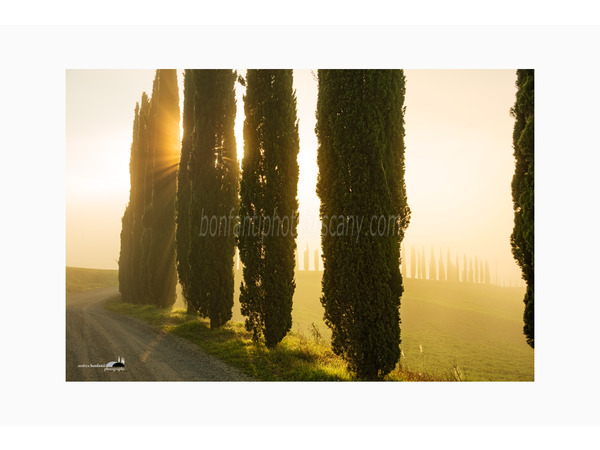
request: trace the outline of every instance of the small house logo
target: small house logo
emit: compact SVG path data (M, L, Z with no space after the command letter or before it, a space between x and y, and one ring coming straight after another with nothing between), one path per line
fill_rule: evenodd
M117 368L119 367L124 368L125 366L125 360L123 357L119 356L117 360L118 361L112 361L106 364L106 367L109 368Z

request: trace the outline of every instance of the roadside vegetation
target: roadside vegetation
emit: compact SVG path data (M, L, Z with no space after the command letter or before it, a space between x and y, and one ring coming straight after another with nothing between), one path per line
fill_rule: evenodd
M251 332L246 331L243 323L231 321L217 329L211 329L209 319L187 314L184 309L162 309L152 305L136 305L122 302L119 293L105 303L105 308L111 311L144 320L164 332L174 334L190 341L208 353L241 370L246 374L258 380L269 381L350 381L356 378L347 371L345 360L333 353L328 343L316 332L309 334L291 331L274 349L269 349L262 343L253 342ZM453 381L453 376L436 376L421 372L405 370L397 367L383 379L391 381Z

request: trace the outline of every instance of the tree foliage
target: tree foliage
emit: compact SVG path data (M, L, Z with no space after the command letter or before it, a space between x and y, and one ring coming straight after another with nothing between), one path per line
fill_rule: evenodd
M121 248L119 263L120 290L125 301L167 307L174 303L176 281L174 236L175 230L174 205L176 185L176 175L179 156L179 105L176 70L157 70L153 86L152 99L143 92L141 103L136 105L130 159L130 199L122 221Z
M274 347L283 339L292 326L292 300L295 287L294 269L296 264L296 233L298 218L297 188L299 173L298 159L299 142L297 112L292 70L248 70L246 80L244 135L244 156L242 168L240 215L241 225L238 245L243 266L243 281L240 288L240 301L242 313L246 318L246 327L257 341L264 337L267 347ZM308 245L304 257L306 271L309 257Z
M149 293L152 303L159 307L164 308L172 306L175 301L177 280L175 240L175 204L177 180L177 172L180 154L179 124L180 120L179 95L176 69L159 69L156 73L149 113L151 126L149 144L152 156L151 201L147 211L151 238L148 251L147 269L149 273Z
M514 228L511 237L511 244L513 256L521 268L522 276L526 283L526 293L524 299L524 333L528 344L533 348L534 344L534 70L517 70L517 88L516 101L511 113L515 119L513 135L513 145L515 161L515 171L511 185L512 191L514 215Z
M399 266L400 260L400 245L410 218L404 181L404 112L405 78L402 70L319 70L318 77L319 87L316 130L319 144L317 157L319 169L317 192L321 200L320 215L322 219L341 215L346 222L352 217L397 217L393 232L382 235L367 233L322 233L322 257L324 265L322 303L325 310L325 321L332 331L332 350L346 360L350 369L361 379L374 379L382 377L393 369L400 355L400 325L399 310L403 284Z
M220 327L232 317L234 282L235 229L238 206L239 169L234 131L236 111L235 88L236 72L229 70L204 70L186 70L185 125L184 144L189 147L188 162L189 207L188 211L189 247L187 254L188 275L186 290L188 309L210 319L211 328ZM180 264L185 264L185 253L180 258Z

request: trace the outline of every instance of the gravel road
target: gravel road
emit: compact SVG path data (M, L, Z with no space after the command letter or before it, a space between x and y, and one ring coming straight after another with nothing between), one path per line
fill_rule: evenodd
M118 292L116 288L104 288L79 293L69 294L66 299L66 381L251 381L251 379L236 369L206 353L191 343L179 337L163 333L145 322L105 310L102 306L106 300ZM111 361L118 362L119 357L124 358L124 370L106 370L104 366ZM93 367L100 364L104 367Z

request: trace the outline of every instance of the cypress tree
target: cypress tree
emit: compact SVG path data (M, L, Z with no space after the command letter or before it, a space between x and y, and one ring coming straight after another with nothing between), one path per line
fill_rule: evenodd
M479 266L478 259L479 258L475 257L474 268L474 281L475 283L479 283Z
M469 266L468 281L472 283L474 282L474 269L473 262L472 258L469 258Z
M134 206L136 202L136 177L138 176L137 169L137 164L139 156L138 139L139 117L139 104L136 103L133 126L133 136L130 151L130 189L129 200L122 218L122 227L120 235L120 254L118 263L119 267L118 277L119 281L119 288L123 301L128 302L133 302L135 298L135 269L133 265L135 252L134 211Z
M513 134L513 145L515 161L515 171L511 185L514 211L514 228L511 237L511 246L513 255L522 270L522 277L526 284L526 293L524 299L524 333L528 344L534 349L534 70L518 70L516 83L517 89L515 105L510 111L515 119Z
M484 259L482 258L480 258L480 266L479 270L480 278L480 283L485 283L485 274Z
M401 242L410 217L404 181L404 112L405 78L402 70L318 70L319 90L317 108L318 165L319 169L317 192L321 200L320 215L325 224L329 217L342 215L347 221L351 218L396 217L394 233L354 235L323 232L322 237L324 272L322 281L323 293L321 300L325 310L325 321L332 331L332 350L346 360L350 369L361 379L374 379L382 377L393 369L400 355L400 329L399 310L403 284L399 267Z
M283 339L292 326L292 300L295 287L294 273L298 211L297 188L299 173L298 160L299 142L297 112L292 70L248 70L246 80L244 135L244 155L242 170L240 216L243 224L239 239L240 256L244 266L243 281L240 288L240 299L242 314L246 316L246 329L253 332L253 337L256 341L263 336L267 347L274 347ZM255 224L252 234L245 227L246 222ZM308 244L305 255L305 270L308 270ZM265 225L257 228L257 222Z
M189 277L187 281L188 309L210 319L211 328L217 328L226 323L232 316L234 285L234 269L236 213L238 209L238 185L239 169L234 131L236 108L234 84L237 74L231 70L186 70L191 98L193 116L190 120L190 147L188 164L189 202L188 220L190 241L188 255Z
M434 250L432 246L431 251L430 261L429 268L429 279L432 280L436 280L438 279L437 274L437 266L436 264Z
M459 264L459 257L457 252L456 256L455 267L454 281L459 282L461 281L460 277Z
M142 96L142 106L137 102L135 109L130 157L130 190L129 201L122 220L121 241L121 251L119 261L119 279L120 291L124 301L134 303L141 303L143 299L143 287L140 272L142 264L141 258L142 254L141 239L143 228L142 221L145 207L144 200L144 163L143 146L146 139L144 127L148 109L148 100L145 92Z
M182 293L188 308L188 313L194 313L194 308L189 299L190 270L189 265L190 233L189 213L190 205L190 185L188 177L189 159L194 137L193 133L195 124L194 110L195 88L192 71L184 71L184 78L183 130L183 132L177 187L176 243L177 253L177 270L180 283L182 287Z
M129 202L122 217L122 227L120 235L120 249L118 278L119 282L119 289L123 301L127 302L131 302L133 288L132 290L131 278L132 274L131 269L131 261L132 255L131 251L132 243L132 211Z
M151 302L157 306L163 308L172 306L175 301L177 280L175 242L175 206L177 171L179 161L180 149L179 122L180 118L179 99L176 69L158 69L156 73L150 107L151 138L149 144L152 148L153 168L151 189L152 193L150 221L151 235L148 256L148 268L150 272L150 287Z
M463 254L463 265L462 280L463 282L467 282L469 281L468 276L468 266L467 261L466 254Z
M142 232L140 240L140 246L141 252L139 258L139 303L144 304L148 304L152 303L152 291L151 287L152 273L149 257L152 233L152 192L154 165L154 158L153 156L154 146L150 145L151 140L150 103L150 99L144 91L142 98L140 109L140 127L139 142L141 166L142 204Z
M411 278L416 278L417 276L417 267L416 254L414 245L412 246L411 247Z
M426 262L424 249L424 245L422 248L420 263L421 261L421 278L423 279L427 279Z
M442 254L442 250L440 248L440 256L438 262L438 267L439 265L438 272L438 276L440 281L445 281L446 279L446 272L444 266L443 258Z
M403 279L406 279L407 277L407 271L406 266L407 264L405 250L404 245L401 245L401 272Z
M304 270L307 271L309 270L309 248L307 243L306 249L304 253Z

